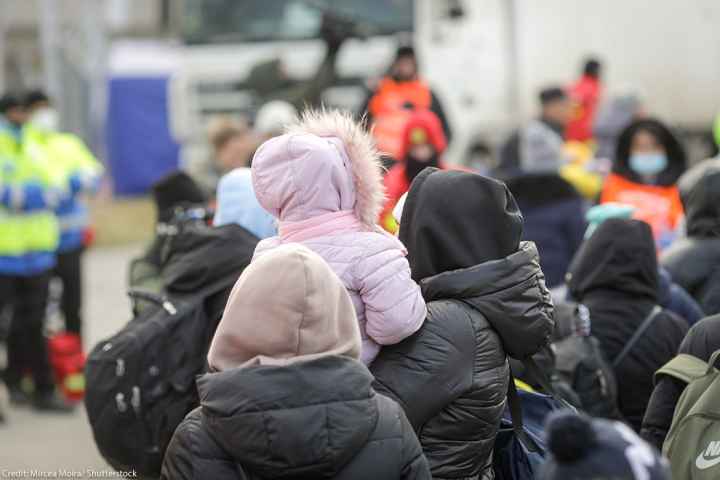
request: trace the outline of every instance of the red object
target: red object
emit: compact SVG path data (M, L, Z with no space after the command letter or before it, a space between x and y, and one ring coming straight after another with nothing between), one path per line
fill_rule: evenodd
M410 185L405 172L405 158L413 142L413 137L417 136L416 131L420 130L424 132L426 139L425 143L431 143L441 158L447 147L447 141L441 123L436 114L429 110L417 110L412 112L402 132L402 140L400 161L392 167L384 177L384 183L386 191L386 202L380 217L380 224L386 229L394 222L388 222L388 217L392 215L392 211L400 197L409 190ZM443 170L448 169L440 159L438 167Z
M80 338L77 334L69 333L59 333L50 338L48 343L49 347L50 362L55 374L56 380L63 394L67 399L75 401L83 400L84 392L84 377L85 355L82 349L82 343Z
M424 132L426 139L423 143L430 143L441 157L447 148L447 140L440 121L436 114L431 111L426 109L412 111L403 129L401 138L402 140L399 159L403 162L408 151L414 142L413 138L418 131Z
M602 89L600 81L596 78L585 74L579 81L569 87L568 93L575 106L574 118L567 124L565 135L567 140L573 140L583 142L592 139L592 125L600 98Z
M95 241L96 233L94 228L92 227L86 227L83 232L83 246L86 248L90 247L94 242Z
M424 82L419 80L404 82L397 82L390 78L383 78L376 92L368 104L368 109L373 121L373 134L378 148L382 153L399 160L401 156L401 136L403 128L415 109L429 109L432 103L432 95L429 86Z
M651 226L655 239L659 240L665 232L675 231L684 213L677 185L659 186L635 183L617 174L612 173L606 178L601 195L601 203L615 202L634 206L636 209L633 217L646 222Z

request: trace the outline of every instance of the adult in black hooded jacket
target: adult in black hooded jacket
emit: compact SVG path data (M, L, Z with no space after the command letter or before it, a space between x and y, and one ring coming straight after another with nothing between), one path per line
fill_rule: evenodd
M636 331L658 303L658 268L652 233L648 224L637 220L619 219L609 219L600 225L581 248L571 266L569 276L570 295L589 308L592 324L592 333L599 341L605 357L610 363L614 361ZM655 318L650 327L615 370L618 386L618 407L625 418L634 429L639 431L648 401L652 392L654 372L676 355L677 349L688 329L687 322L664 308Z
M661 255L661 264L671 273L673 280L688 291L698 302L705 313L711 315L720 313L720 166L709 166L688 190L681 189L681 197L686 213L686 227L687 237L677 240Z
M371 366L376 388L402 405L419 438L435 479L494 479L491 462L493 446L506 401L509 377L508 355L524 358L535 353L548 343L554 327L552 305L534 244L520 241L522 233L522 217L512 195L503 183L470 173L429 168L419 174L412 183L401 217L400 238L406 246L413 279L419 282L429 313L422 328L400 344L384 347Z
M677 403L687 384L673 377L661 375L658 380L649 402L642 426L641 435L645 440L654 445L660 450L670 428ZM713 353L720 348L720 314L702 320L692 327L679 347L678 354L688 354L707 362Z

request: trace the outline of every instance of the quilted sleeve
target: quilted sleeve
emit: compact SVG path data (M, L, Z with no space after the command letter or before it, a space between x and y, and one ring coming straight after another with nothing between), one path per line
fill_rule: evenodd
M395 344L414 333L421 327L426 315L426 307L419 286L411 279L409 265L403 251L398 248L392 248L379 251L371 251L358 261L355 271L359 286L358 290L365 307L366 331L370 338L381 345Z

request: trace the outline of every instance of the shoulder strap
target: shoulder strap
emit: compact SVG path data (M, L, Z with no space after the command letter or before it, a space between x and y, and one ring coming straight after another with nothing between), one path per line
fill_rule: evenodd
M514 431L516 437L525 447L530 452L537 453L541 451L540 447L537 444L525 431L523 422L521 401L519 397L512 373L510 370L510 376L508 384L508 390L507 394L508 404Z
M709 364L694 356L686 354L679 354L667 363L656 372L654 378L655 383L657 383L660 375L667 375L682 381L688 383L705 375Z
M635 332L629 341L627 342L622 350L615 359L612 364L613 368L617 368L634 347L637 342L641 338L657 317L662 312L662 308L660 306L656 305L644 320Z
M548 374L542 369L532 357L528 357L522 361L528 372L532 377L540 386L545 394L550 396L565 408L576 412L576 408L563 398L557 391L553 385Z

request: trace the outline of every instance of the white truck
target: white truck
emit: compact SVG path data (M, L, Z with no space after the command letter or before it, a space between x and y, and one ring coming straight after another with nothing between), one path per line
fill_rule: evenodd
M366 94L362 80L380 76L390 63L400 35L411 34L420 58L421 71L443 103L454 134L449 160L464 163L469 143L478 141L493 149L510 130L536 113L536 92L549 84L565 85L578 77L583 59L590 54L605 62L604 79L607 95L628 86L640 92L649 112L688 132L706 132L720 108L720 2L713 0L672 1L638 0L577 1L573 0L250 0L182 0L183 38L179 67L170 81L169 106L173 134L182 145L182 161L188 165L207 155L205 128L208 117L221 113L251 112L259 106L252 92L242 87L253 66L277 57L291 78L306 79L314 73L324 55L324 45L318 36L323 12L329 11L355 21L365 32L364 38L349 39L340 50L337 67L341 82L323 93L325 103L352 109L358 106Z

